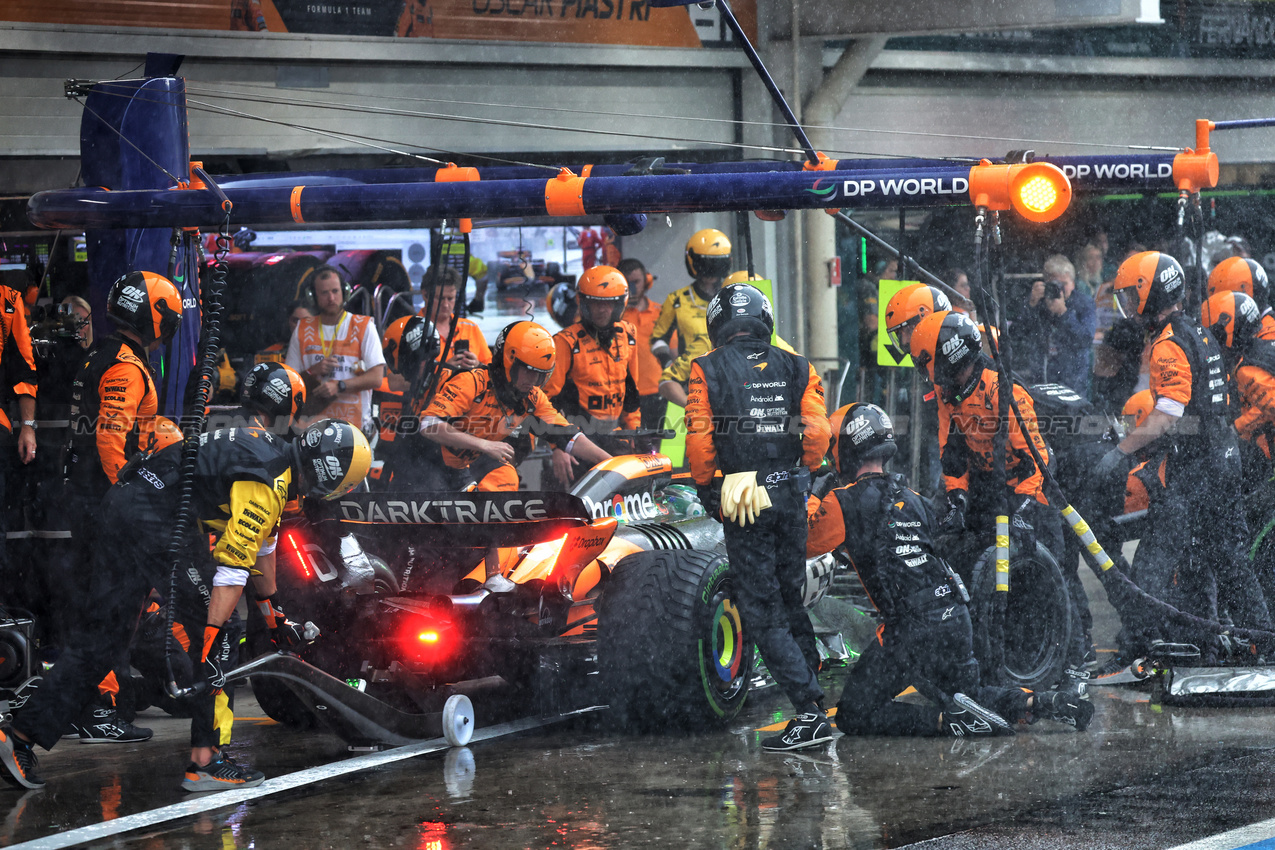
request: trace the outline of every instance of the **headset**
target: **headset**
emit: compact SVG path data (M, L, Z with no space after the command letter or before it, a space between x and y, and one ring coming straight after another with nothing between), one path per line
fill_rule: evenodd
M324 264L315 267L304 273L298 283L296 294L297 299L303 301L314 313L318 313L315 289L315 282L319 276L331 273L336 275L341 285L343 306L350 301L353 291L352 287L343 271L335 266Z

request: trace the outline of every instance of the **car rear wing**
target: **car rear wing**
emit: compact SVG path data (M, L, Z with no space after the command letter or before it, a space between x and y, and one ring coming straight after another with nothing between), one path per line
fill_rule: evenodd
M564 493L526 492L502 493L352 493L332 501L306 500L306 515L314 524L339 523L349 531L366 533L369 526L386 526L403 532L421 544L442 547L484 548L529 545L561 537L572 529L590 524L590 516L580 498Z

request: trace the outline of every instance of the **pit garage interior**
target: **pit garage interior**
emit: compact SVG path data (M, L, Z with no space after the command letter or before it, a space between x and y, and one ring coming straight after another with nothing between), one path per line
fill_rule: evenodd
M88 747L69 740L40 759L48 788L23 794L0 787L0 846L280 847L800 847L1248 847L1275 840L1275 788L1270 780L1275 709L1259 702L1228 707L1167 705L1137 685L1088 687L1097 715L1087 733L1045 723L1007 740L840 738L829 747L781 756L762 752L758 741L791 713L775 687L756 689L741 714L721 729L640 731L618 722L608 708L540 690L532 706L495 687L472 694L477 730L463 748L437 737L396 747L353 747L324 728L297 729L268 718L247 686L239 689L232 754L271 777L264 786L219 796L183 795L170 774L185 745L186 721L152 707L137 716L157 734L147 744ZM26 217L33 193L79 186L83 100L67 82L137 79L150 53L178 56L188 96L190 153L212 176L458 166L598 164L802 160L802 150L717 9L584 0L302 3L297 2L14 0L0 14L0 283L45 286L45 295L88 294L82 231L39 230ZM996 158L1028 148L1040 157L1119 155L1192 147L1196 121L1275 117L1275 12L1268 3L1200 0L898 0L737 0L732 7L816 149L834 158ZM720 228L773 286L778 333L810 358L838 403L849 403L863 384L858 287L889 254L820 210L802 210L776 221L732 213L651 213L643 231L615 239L621 256L640 258L654 276L653 299L688 285L682 259L687 236L704 227ZM1078 192L1067 214L1039 230L1007 221L1008 271L1028 274L1063 240L1101 227L1117 242L1174 238L1177 193ZM1222 165L1218 187L1203 194L1211 229L1244 236L1258 259L1275 254L1275 130L1255 127L1212 137ZM968 204L948 208L844 210L934 273L972 262L973 212ZM234 221L255 235L249 250L282 254L313 246L394 253L407 271L440 219L283 226ZM497 272L506 254L533 246L564 275L579 274L581 231L605 232L601 216L474 220L475 253ZM489 340L505 323L529 312L549 327L543 291L490 289L480 323ZM1099 649L1113 648L1120 623L1098 581L1082 566ZM906 430L907 402L894 400L914 465L932 437ZM826 631L862 634L863 621L830 617ZM846 667L830 666L826 686L835 699Z

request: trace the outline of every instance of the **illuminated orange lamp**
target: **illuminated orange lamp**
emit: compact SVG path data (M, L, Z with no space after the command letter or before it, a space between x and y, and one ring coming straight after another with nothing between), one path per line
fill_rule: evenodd
M984 159L980 164L971 168L969 179L969 194L973 205L991 210L1004 210L1012 208L1029 221L1043 223L1055 220L1066 210L1071 201L1072 191L1069 180L1059 167L1045 162L1002 164L994 164Z
M1212 188L1217 185L1219 177L1219 161L1217 156L1210 148L1210 133L1215 127L1214 123L1205 119L1197 119L1196 124L1196 147L1174 157L1173 176L1175 184L1180 191L1197 192L1203 188Z

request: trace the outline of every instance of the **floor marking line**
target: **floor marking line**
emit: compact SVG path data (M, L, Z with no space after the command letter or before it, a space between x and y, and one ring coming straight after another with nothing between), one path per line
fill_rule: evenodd
M1241 850L1246 847L1269 846L1268 842L1275 836L1275 819L1269 819L1174 847L1170 850Z
M241 803L333 778L448 749L450 745L440 738L305 769L268 780L254 788L208 793L201 797L10 846L7 850L59 850L135 830L219 809L236 806ZM544 727L602 708L595 706L547 718L528 718L475 730L470 745L516 733Z

